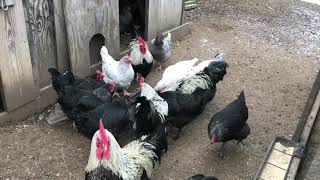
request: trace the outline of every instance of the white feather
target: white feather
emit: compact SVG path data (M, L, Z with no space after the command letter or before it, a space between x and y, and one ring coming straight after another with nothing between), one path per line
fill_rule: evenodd
M134 41L130 43L129 47L130 53L131 58L132 56L132 63L133 65L137 65L142 64L143 59L145 59L148 63L152 63L153 62L153 58L152 55L149 50L147 44L146 45L146 53L144 54L143 55L140 51L140 45L136 42L138 41Z
M102 58L102 71L105 76L104 80L107 84L110 79L113 80L117 87L128 89L134 77L134 71L131 65L127 63L122 59L119 61L114 60L108 53L107 47L103 46L102 47L100 53L100 54Z
M110 170L118 176L123 178L125 180L140 180L144 169L150 178L153 170L153 159L156 155L154 151L144 148L144 145L147 144L152 147L152 145L146 142L141 141L144 137L140 138L142 139L133 141L125 146L126 147L121 148L116 140L112 134L107 130L105 130L107 136L109 136L111 142L110 145L110 155L107 160L98 160L96 157L96 150L97 152L96 144L96 140L99 135L99 130L95 133L92 139L89 159L86 168L86 173L96 169L101 165L106 169Z
M200 75L196 75L189 77L185 79L183 79L178 82L179 86L179 88L177 88L177 91L187 94L191 94L198 88L205 89L209 89L212 85L212 81L211 83L210 77L204 74Z
M192 68L199 60L198 58L195 58L191 60L181 61L177 63L166 68L162 76L162 78L157 84L154 88L155 91L158 91L167 87L167 88L171 88L170 87L174 90L175 90L175 88L174 84L179 80L185 77L189 73ZM168 90L170 89L165 89Z
M201 62L197 65L192 68L193 73L189 73L193 75L196 74L201 71L204 70L205 67L208 67L209 64L214 61L224 61L224 55L225 54L221 53L219 55L212 59L206 60L205 60Z
M162 122L164 122L164 116L167 116L168 114L168 104L164 99L160 97L157 93L151 86L146 83L142 83L141 86L141 96L143 96L147 98L148 100L152 101L154 106L158 113L160 113L162 116Z
M193 76L201 71L211 63L211 62L216 61L224 61L224 55L225 54L221 53L213 59L205 60L201 62L195 66L194 65L198 60L197 58L196 58L192 60L179 62L174 65L168 67L165 71L161 79L154 88L157 91L162 90L160 89L167 91L175 91L177 88L179 83L177 82L182 80L183 79L187 79ZM192 61L196 59L197 59L195 62ZM168 72L166 72L167 70L168 68ZM181 63L183 64L178 64Z

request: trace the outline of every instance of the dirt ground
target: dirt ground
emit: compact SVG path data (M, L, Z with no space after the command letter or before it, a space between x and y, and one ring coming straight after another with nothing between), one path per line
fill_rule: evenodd
M154 180L181 180L194 174L199 173L216 176L223 180L240 179L249 179L254 176L263 155L272 139L276 136L291 138L303 109L317 72L320 67L320 6L308 4L298 1L288 1L271 0L267 2L255 0L242 1L226 0L199 0L199 7L185 13L186 21L193 21L192 33L174 45L173 56L167 66L180 60L187 60L196 57L203 60L213 57L216 53L221 52L225 54L225 59L230 65L228 72L223 81L219 83L215 99L208 105L202 114L182 130L180 138L176 141L170 140L169 150L154 174ZM84 137L74 130L71 122L63 122L53 125L48 125L41 117L35 116L18 125L14 125L0 128L0 179L83 179L84 171L89 153L91 140ZM236 146L232 141L228 144L224 159L219 159L212 149L217 149L220 145L210 146L207 134L207 125L213 114L235 99L242 89L245 91L249 113L248 123L251 127L251 134L245 141L245 146ZM154 86L161 77L162 72L154 71L145 81Z

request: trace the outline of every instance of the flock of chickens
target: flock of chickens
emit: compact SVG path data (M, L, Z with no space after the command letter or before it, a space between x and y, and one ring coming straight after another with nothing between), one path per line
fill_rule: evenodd
M224 60L223 54L218 54L215 58L199 62L198 58L179 62L166 68L161 79L153 89L144 79L150 73L154 60L164 64L170 58L172 49L171 34L169 33L167 38L160 35L151 41L149 47L142 37L135 38L129 45L129 54L117 61L110 56L106 47L102 47L100 53L102 60L102 70L98 70L95 75L85 78L76 78L71 71L67 71L62 74L52 67L48 70L52 77L52 84L58 96L58 102L66 116L74 122L74 127L82 134L92 139L90 155L85 171L85 179L92 180L104 179L113 180L130 180L151 179L155 162L160 162L161 158L168 148L167 135L175 139L179 137L179 133L182 127L187 124L204 111L206 105L214 98L216 91L216 85L225 76L228 65ZM241 142L250 134L250 129L246 121L248 117L248 109L245 102L245 95L242 90L238 98L212 117L208 126L209 139L212 144L219 142L223 143L218 155L223 156L223 146L227 141L234 140ZM131 94L126 91L135 80L140 86L137 91ZM217 178L197 174L188 180L208 180Z

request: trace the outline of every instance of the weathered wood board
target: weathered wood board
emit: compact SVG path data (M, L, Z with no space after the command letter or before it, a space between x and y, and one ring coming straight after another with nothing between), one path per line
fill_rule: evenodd
M67 35L65 21L64 17L63 4L62 0L53 0L54 16L55 34L56 42L57 58L57 62L58 70L62 72L70 68L70 64L69 57Z
M51 79L49 78L49 74L47 70L49 67L57 68L57 56L55 36L54 16L53 9L53 5L52 0L24 0L23 2L26 21L27 30L31 57L34 73L34 75L37 85L41 88L45 87L51 84Z
M119 7L118 0L96 0L92 1L82 0L69 0L67 1L63 1L64 12L67 32L68 36L69 52L72 70L77 76L78 74L81 78L90 74L90 67L95 65L90 63L89 43L92 37L96 34L102 34L105 39L106 45L110 54L116 56L120 53L119 28Z
M151 40L153 38L158 34L181 25L181 23L183 12L184 0L147 0L147 23L147 32L148 30L147 36L147 40Z
M7 11L0 10L0 48L1 52L0 65L1 63L0 70L2 80L2 84L5 104L5 110L9 112L28 102L34 100L38 93L36 88L34 82L33 72L31 63L29 47L28 42L24 15L22 1L16 1L16 3L14 6L10 6Z

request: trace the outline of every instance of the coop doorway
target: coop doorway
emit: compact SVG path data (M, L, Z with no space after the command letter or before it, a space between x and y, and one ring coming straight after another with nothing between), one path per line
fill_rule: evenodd
M146 18L147 20L146 13L146 6L147 0L119 0L119 20L120 42L120 50L121 52L125 51L128 47L128 46L132 39L133 39L137 36L140 36L146 39Z
M91 39L89 43L89 49L90 59L90 63L91 67L96 65L100 63L101 62L101 58L100 53L101 47L105 45L105 37L101 34L97 33L99 34L95 34Z

